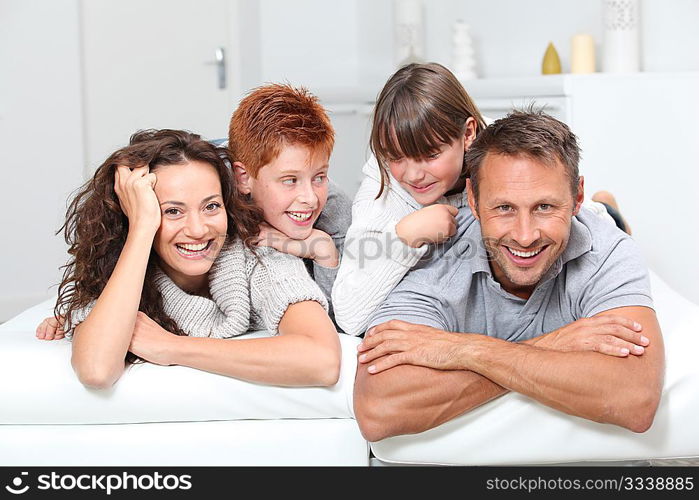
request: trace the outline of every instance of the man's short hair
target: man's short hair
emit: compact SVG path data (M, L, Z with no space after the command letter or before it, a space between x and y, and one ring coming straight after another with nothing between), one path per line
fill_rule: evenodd
M283 147L289 145L298 145L305 146L315 154L320 153L330 156L334 146L334 129L325 110L316 97L303 87L296 87L286 84L268 84L254 89L243 98L231 118L229 129L229 139L228 146L234 161L238 161L244 164L249 175L256 177L260 168L274 160L281 152Z
M500 154L510 156L524 156L541 161L548 165L553 166L560 162L569 178L572 195L577 196L579 177L578 165L580 157L580 150L576 137L564 123L541 111L526 110L528 111L515 110L505 117L495 121L478 134L476 139L465 154L466 176L470 178L476 202L478 197L479 173L487 154Z

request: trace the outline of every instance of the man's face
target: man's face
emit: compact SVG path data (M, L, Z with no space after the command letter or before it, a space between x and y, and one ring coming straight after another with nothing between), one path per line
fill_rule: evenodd
M302 145L291 144L284 146L279 155L268 164L260 168L256 178L246 175L243 180L239 175L239 185L242 192L250 193L255 204L263 210L266 222L290 238L302 240L310 235L314 225L326 203L328 195L328 180L327 175L329 158L326 154L312 150Z
M566 248L570 234L572 216L578 213L583 197L583 178L579 182L577 198L572 196L569 180L562 164L548 165L538 160L523 156L509 156L497 154L487 154L479 174L479 194L476 207L472 185L468 183L469 202L473 212L480 221L482 236L490 257L490 264L494 277L506 291L522 298L528 298L542 277Z

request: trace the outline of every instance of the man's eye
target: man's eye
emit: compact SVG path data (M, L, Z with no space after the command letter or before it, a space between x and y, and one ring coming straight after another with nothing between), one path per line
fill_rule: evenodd
M548 204L541 204L538 206L538 210L541 211L547 211L551 209L552 207L552 205Z
M320 175L316 175L318 176L314 177L314 182L320 183L324 182L327 178L327 176L322 174Z
M507 212L511 211L511 206L507 205L501 205L497 207L496 206L496 210L500 212Z

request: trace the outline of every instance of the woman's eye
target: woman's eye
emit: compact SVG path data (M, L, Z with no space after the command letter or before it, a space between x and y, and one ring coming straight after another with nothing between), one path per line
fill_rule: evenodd
M428 159L432 160L438 158L441 154L441 152L439 151L437 152L435 152L428 155Z
M211 202L213 203L210 203L204 208L208 211L212 211L216 210L221 207L220 203L216 202Z
M287 178L282 180L282 183L286 185L293 185L296 183L296 179L294 178Z
M172 216L179 215L180 213L179 209L175 208L169 208L164 211L164 214Z
M326 175L316 175L318 176L314 177L314 182L320 183L324 182L327 178Z

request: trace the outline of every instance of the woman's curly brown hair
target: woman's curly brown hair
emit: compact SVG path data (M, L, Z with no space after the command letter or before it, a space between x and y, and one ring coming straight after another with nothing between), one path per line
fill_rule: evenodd
M70 257L68 263L62 267L63 274L54 311L54 316L64 318L64 331L72 331L71 318L73 313L87 306L99 297L114 269L126 240L129 225L114 189L115 170L118 165L133 167L148 165L151 171L163 166L197 161L209 164L215 168L221 181L222 193L228 220L227 238L239 237L250 247L263 219L262 211L238 193L231 167L232 163L227 149L215 146L198 135L185 131L164 129L139 131L131 136L129 145L113 153L96 171L93 177L78 189L67 209L65 222L57 232L63 232ZM184 335L174 321L164 313L162 297L153 280L156 262L155 253L151 251L138 310L146 314L166 330L178 335ZM127 361L134 362L137 358L129 353Z

